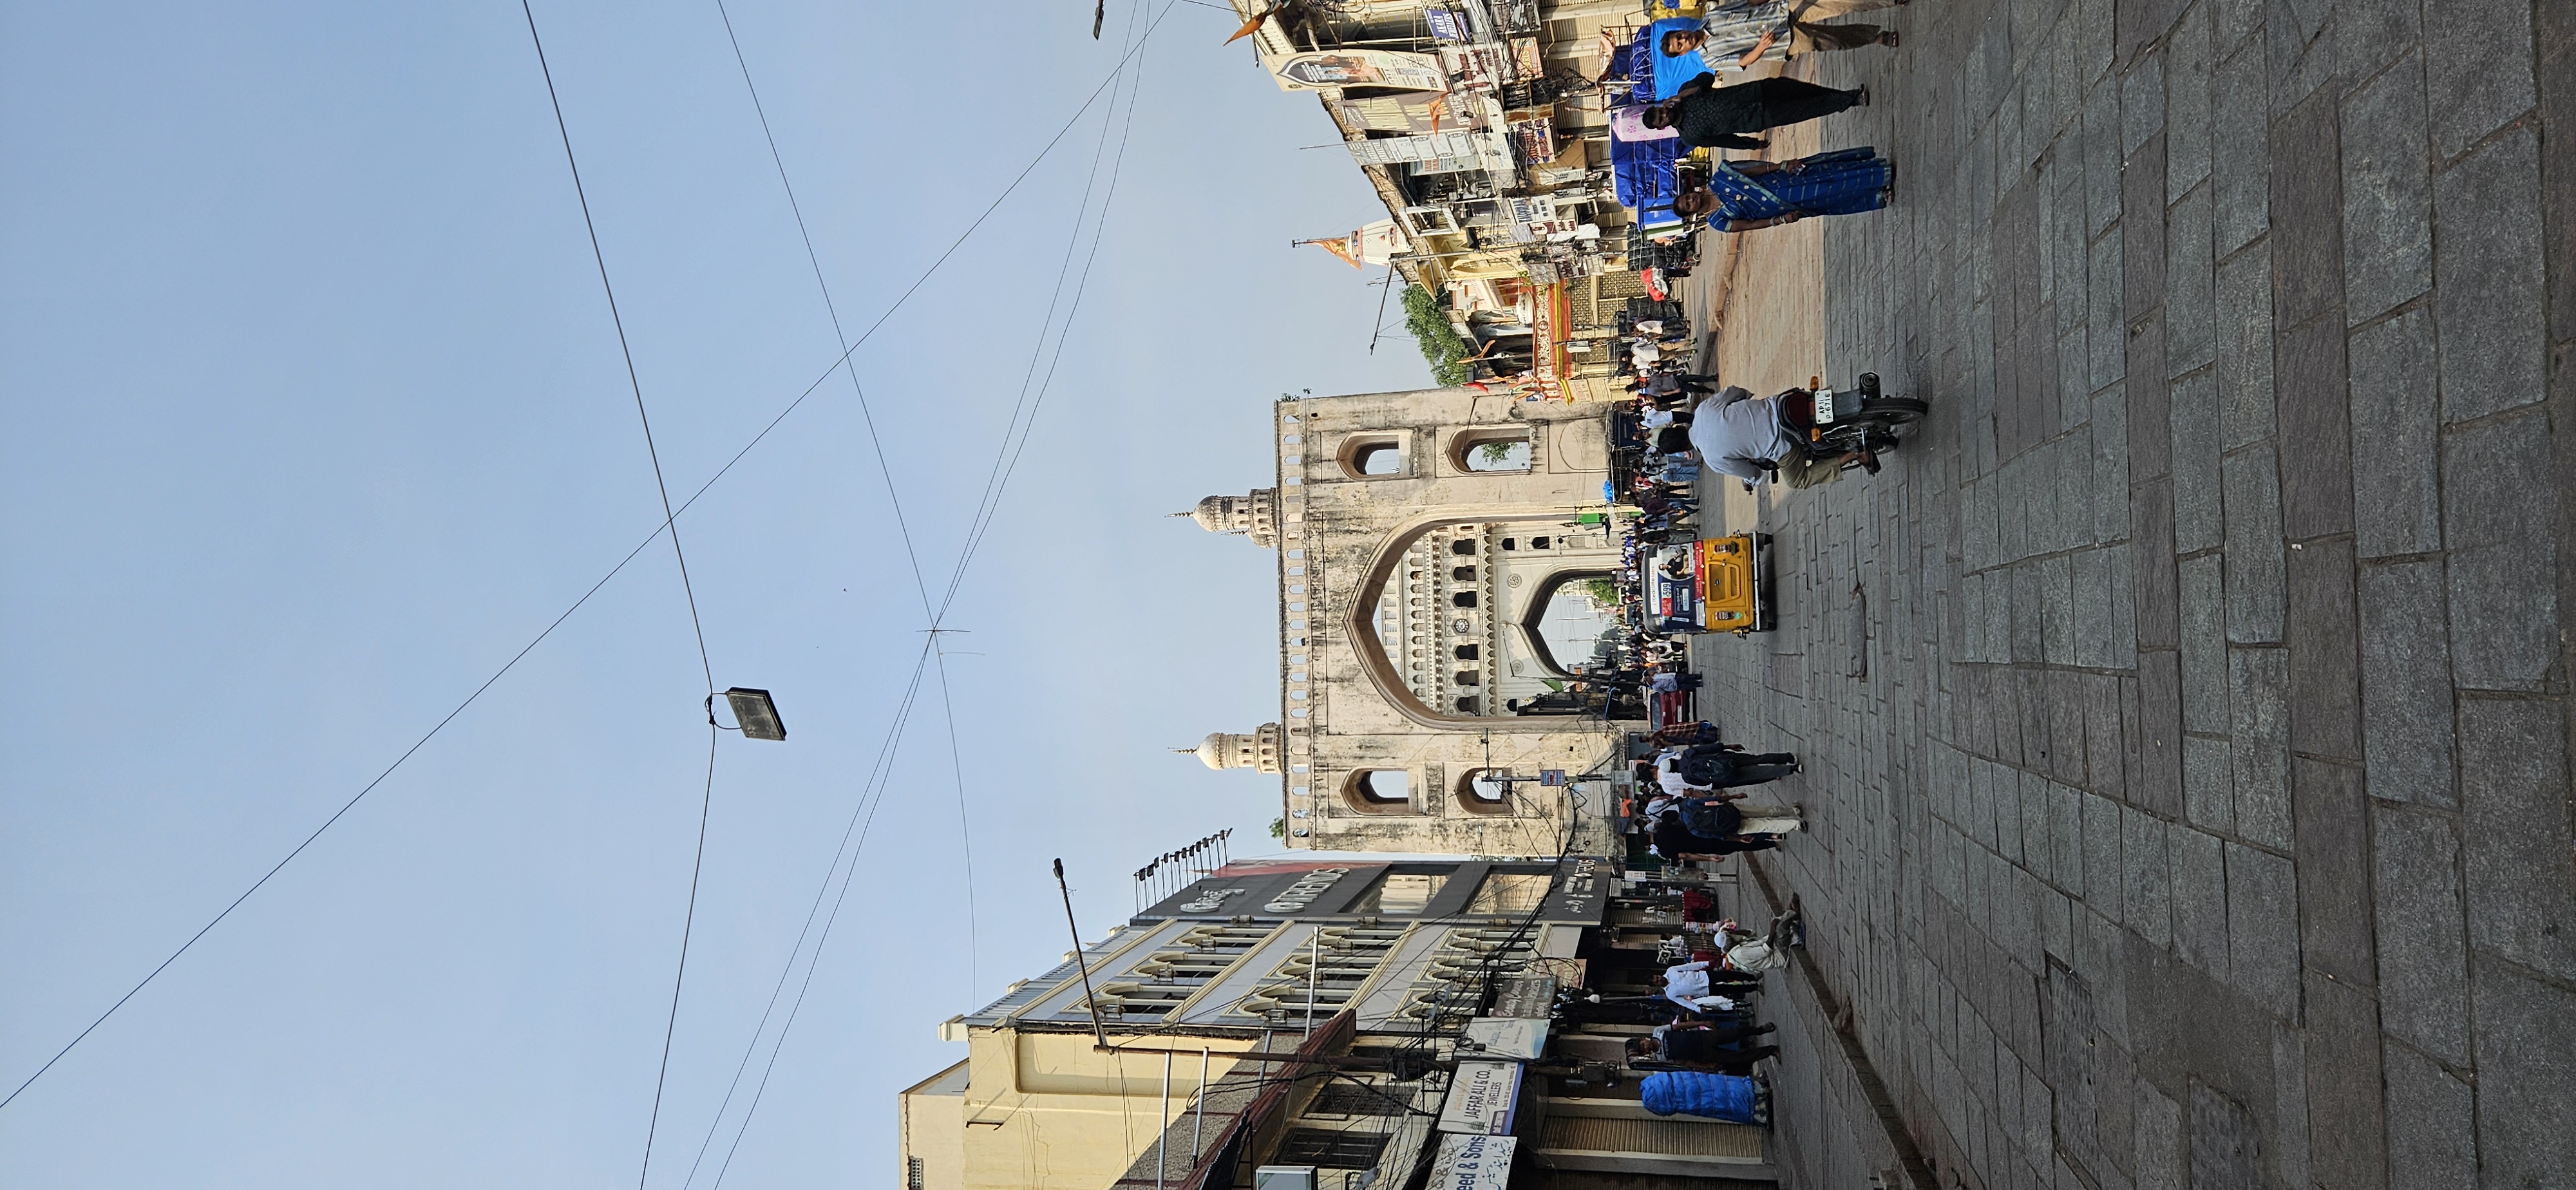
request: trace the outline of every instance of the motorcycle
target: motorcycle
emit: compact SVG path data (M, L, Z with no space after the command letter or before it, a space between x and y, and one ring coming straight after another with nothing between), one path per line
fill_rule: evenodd
M1861 459L1844 462L1843 470L1859 467L1875 474L1879 468L1873 456L1894 449L1900 442L1895 430L1918 420L1930 411L1927 401L1883 395L1880 377L1874 372L1863 372L1852 389L1838 390L1822 387L1812 380L1810 389L1791 389L1780 395L1782 421L1791 431L1805 434L1815 455L1864 453Z

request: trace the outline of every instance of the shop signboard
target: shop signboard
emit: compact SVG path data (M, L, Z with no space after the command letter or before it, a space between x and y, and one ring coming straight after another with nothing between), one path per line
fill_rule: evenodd
M1436 1127L1443 1133L1493 1136L1508 1135L1512 1130L1523 1068L1519 1062L1462 1059L1458 1064Z
M1566 871L1542 907L1542 920L1599 922L1606 911L1609 888L1609 871L1602 860L1594 857L1574 857L1566 862Z
M1558 981L1550 975L1524 975L1503 978L1496 981L1496 1001L1488 1017L1546 1020L1551 1016Z
M1469 39L1470 33L1462 13L1438 8L1425 8L1424 15L1432 35L1436 40L1450 42L1462 42Z
M1207 875L1137 915L1138 920L1321 919L1362 915L1406 920L1454 913L1489 874L1499 871L1527 881L1541 878L1545 866L1466 861L1444 864L1406 863L1401 872L1438 879L1448 892L1415 910L1397 909L1368 895L1392 869L1389 863L1282 859L1237 861ZM1563 862L1531 920L1550 923L1599 924L1603 913L1601 859L1574 856ZM1535 1015L1546 1016L1544 995Z
M1291 861L1233 863L1147 910L1143 917L1158 919L1229 919L1240 916L1282 918L1332 915L1367 888L1386 865Z
M1341 49L1280 56L1267 62L1282 90L1322 90L1364 86L1423 91L1441 91L1449 88L1440 60L1428 56L1373 49Z
M1485 1017L1466 1022L1460 1048L1490 1058L1534 1062L1543 1052L1548 1033L1548 1020L1544 1017Z
M1425 1190L1505 1190L1518 1138L1506 1135L1453 1135L1442 1137Z

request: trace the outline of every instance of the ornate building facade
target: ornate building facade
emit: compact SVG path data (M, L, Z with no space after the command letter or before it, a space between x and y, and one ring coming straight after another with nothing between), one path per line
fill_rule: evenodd
M1608 460L1601 415L1457 388L1282 401L1274 407L1275 485L1240 496L1208 496L1188 515L1209 531L1237 534L1276 552L1281 718L1248 734L1213 733L1193 752L1212 769L1246 768L1280 778L1289 845L1336 850L1538 855L1558 852L1570 814L1563 789L1492 779L1558 769L1580 773L1610 764L1623 724L1524 712L1577 676L1600 620L1585 620L1584 580L1606 577L1618 566L1618 544L1603 516Z

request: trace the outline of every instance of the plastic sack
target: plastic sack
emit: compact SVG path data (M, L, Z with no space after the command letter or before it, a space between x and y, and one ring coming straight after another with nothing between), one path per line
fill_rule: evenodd
M1657 1115L1683 1114L1744 1124L1761 1124L1756 1107L1756 1085L1752 1078L1705 1072L1661 1071L1647 1075L1640 1083L1643 1107Z

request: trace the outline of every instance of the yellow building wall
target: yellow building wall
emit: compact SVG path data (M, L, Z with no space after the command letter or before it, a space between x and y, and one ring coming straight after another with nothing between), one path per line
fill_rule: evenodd
M962 1190L965 1176L964 1125L965 1088L968 1084L968 1062L962 1061L899 1094L899 1142L905 1179L897 1185L912 1186L912 1161L921 1162L919 1184L922 1190Z
M940 1104L936 1077L901 1096L905 1155L924 1158L924 1190L1106 1190L1153 1144L1168 1121L1161 1114L1166 1057L1158 1053L1097 1053L1091 1034L979 1028L969 1031L966 1087ZM1191 1050L1171 1057L1171 1119L1183 1119L1200 1083L1200 1046L1212 1051L1205 1077L1222 1078L1236 1062L1227 1054L1257 1046L1245 1038L1113 1037L1113 1042Z

